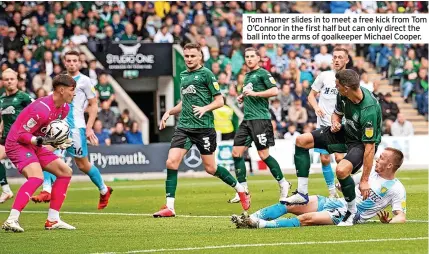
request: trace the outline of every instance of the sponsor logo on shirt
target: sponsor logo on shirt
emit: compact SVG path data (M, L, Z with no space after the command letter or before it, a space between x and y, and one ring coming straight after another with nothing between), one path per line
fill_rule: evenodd
M247 85L243 87L243 91L253 91L253 84L252 83L248 83Z
M183 89L182 90L182 95L189 94L195 94L196 92L195 86L193 85L189 85L189 86Z
M12 106L10 106L5 109L0 109L0 111L2 115L11 114L15 114L15 108Z

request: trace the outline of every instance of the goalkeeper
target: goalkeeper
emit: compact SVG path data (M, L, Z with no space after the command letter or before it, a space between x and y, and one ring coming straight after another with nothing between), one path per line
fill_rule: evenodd
M404 187L400 181L395 177L396 172L403 162L403 153L396 149L387 147L377 160L375 168L371 173L369 177L369 181L370 189L368 198L364 200L358 187L362 173L357 174L352 177L355 183L357 209L358 211L352 221L358 224L363 223L377 215L382 223L405 223L406 219L406 192ZM236 224L237 228L274 228L295 227L321 225L335 225L341 222L347 211L347 204L344 198L329 198L314 195L309 197L309 202L305 205L296 205L290 206L279 203L262 209L249 216L244 213L241 217L233 215L231 220ZM393 218L389 218L389 213L383 210L390 205L392 208ZM283 214L291 213L297 215L297 217L289 218L280 218Z
M64 201L71 178L72 172L71 168L62 160L58 158L55 154L44 147L44 145L65 148L72 144L66 135L58 138L59 140L45 136L44 131L52 120L65 118L70 109L67 103L71 102L75 94L76 83L70 76L61 74L53 78L53 94L39 99L28 106L19 114L16 120L11 127L7 137L5 146L6 154L19 171L27 180L18 191L9 216L2 226L6 231L23 232L24 230L19 224L19 217L21 212L25 207L29 201L30 197L43 182L43 175L42 168L58 177L52 189L52 197L48 213L48 217L45 223L45 229L74 229L76 228L62 221L59 216L59 211Z

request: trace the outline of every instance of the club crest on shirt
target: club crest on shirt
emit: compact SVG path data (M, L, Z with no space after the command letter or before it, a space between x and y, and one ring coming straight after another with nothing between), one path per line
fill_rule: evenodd
M37 121L32 118L31 117L23 127L26 131L30 131L30 129L34 127L35 125L36 127Z
M269 79L271 83L275 85L276 83L275 79L272 77L269 78Z
M373 137L374 131L373 127L369 127L365 128L365 135L366 137L371 138Z
M213 85L216 90L219 90L220 88L218 82L213 82Z

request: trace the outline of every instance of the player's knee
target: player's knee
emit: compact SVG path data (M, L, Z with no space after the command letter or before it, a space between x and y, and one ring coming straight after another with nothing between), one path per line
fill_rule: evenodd
M338 179L342 179L346 178L349 174L347 169L343 167L339 166L337 166L336 171L336 175Z
M217 169L216 166L210 165L205 165L205 169L207 173L213 175L215 174Z
M179 160L173 159L172 158L168 158L166 162L166 167L169 169L178 169L179 165Z
M238 150L240 149L237 149L233 148L232 153L232 157L234 158L238 158L242 157L242 155L241 151Z
M298 136L296 140L296 146L307 149L311 148L312 135L311 134L307 135L308 134L305 134Z
M307 213L308 214L304 214L300 215L297 217L300 222L301 226L307 226L312 225L313 219L312 215Z
M263 149L265 150L258 150L258 154L261 159L264 160L269 156L269 150L267 149Z
M78 168L82 171L87 172L90 170L91 166L91 165L87 159L75 159L76 164Z

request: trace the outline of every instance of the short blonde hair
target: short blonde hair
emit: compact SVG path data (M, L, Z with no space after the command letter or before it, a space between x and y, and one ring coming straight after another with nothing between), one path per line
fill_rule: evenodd
M3 75L7 73L11 73L17 78L18 77L18 73L13 70L14 69L8 68L2 72L2 78L3 76Z

